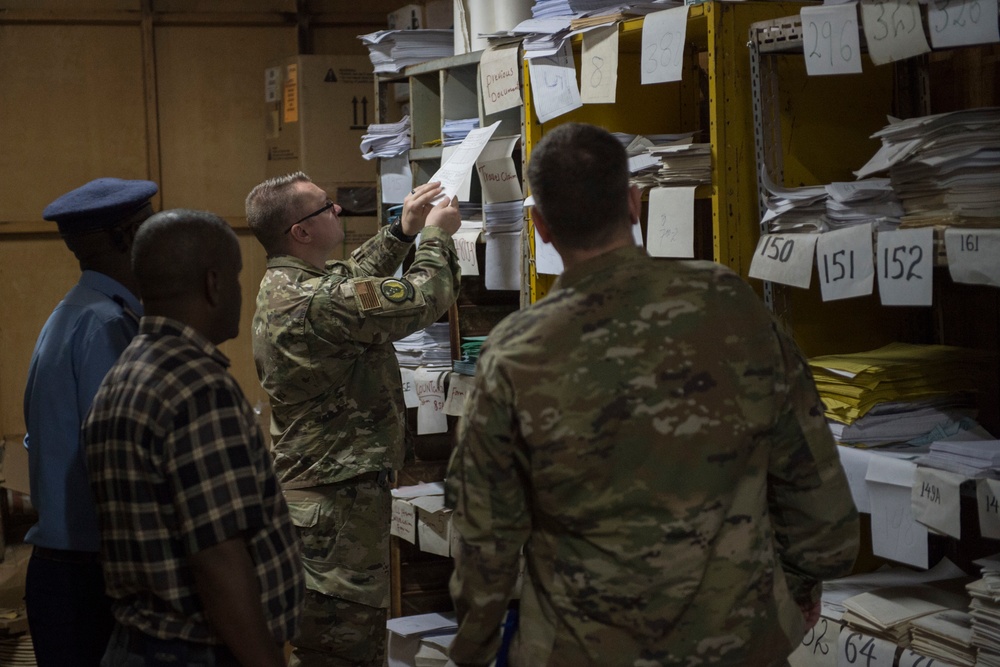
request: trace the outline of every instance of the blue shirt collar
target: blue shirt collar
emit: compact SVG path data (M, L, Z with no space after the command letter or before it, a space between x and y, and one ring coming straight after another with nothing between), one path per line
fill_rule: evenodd
M122 299L125 305L139 317L143 315L143 308L139 299L130 290L113 278L99 272L91 270L84 270L78 284L104 294L112 300Z

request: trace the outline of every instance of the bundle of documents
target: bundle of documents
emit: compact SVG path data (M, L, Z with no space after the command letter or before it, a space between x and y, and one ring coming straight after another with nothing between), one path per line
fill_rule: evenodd
M711 144L686 142L679 144L658 145L650 147L647 151L651 157L656 157L660 160L659 169L655 175L655 179L658 185L664 186L673 185L689 185L712 184Z
M902 227L957 224L964 226L1000 227L1000 108L978 108L895 121L872 136L882 139L882 147L868 163L855 173L859 178L888 170L892 185L906 212L900 223Z
M959 473L973 479L988 477L1000 478L1000 440L988 439L980 439L976 434L970 434L962 438L954 438L932 442L928 455L917 460L919 464Z
M453 361L453 370L458 373L465 375L471 376L475 375L475 366L480 354L482 346L487 337L485 336L472 336L470 337L462 337L461 350L461 359Z
M472 130L477 129L480 125L478 117L473 118L461 119L445 119L442 126L443 146L448 146L460 144Z
M613 4L607 0L536 0L532 8L532 18L544 18L558 16L571 16L603 8Z
M890 231L899 227L899 218L904 214L903 208L887 178L861 180L856 182L836 182L824 186L828 196L826 203L826 214L828 226L832 230L860 224L875 223L877 231Z
M916 619L948 610L964 610L968 608L968 599L963 590L948 590L954 586L919 584L876 589L850 597L842 603L845 609L842 620L846 625L870 636L886 639L904 647L909 646L911 625Z
M828 222L826 216L826 202L828 195L825 185L816 186L790 187L780 186L772 180L765 169L760 171L762 185L768 192L765 204L768 210L761 221L766 224L769 233L810 232L822 232L828 230Z
M977 394L982 374L994 362L994 355L990 352L950 346L932 345L918 345L896 342L879 349L862 353L820 356L809 359L819 393L825 405L827 419L850 425L880 404L891 402L911 402L934 398Z
M385 30L358 36L369 50L369 56L376 74L383 73L398 73L408 66L430 60L454 55L453 30L427 29L419 30Z
M984 569L983 578L967 585L967 590L972 598L969 609L971 617L972 634L971 643L978 648L977 665L987 667L1000 667L1000 569Z
M523 200L514 200L516 201L485 203L483 205L484 229L487 234L496 234L508 232L519 232L523 226Z
M457 631L457 622L453 613L435 613L399 617L388 620L386 625L388 634L386 656L389 667L432 667L447 664L447 657L441 663L441 656L446 654Z
M448 366L451 362L450 353L450 338L449 325L445 323L434 323L422 330L417 331L393 343L396 353L397 361L401 367L416 368L421 366L430 367Z
M625 3L609 6L599 9L582 12L572 19L571 28L575 31L616 22L682 5L683 3L673 0L654 0L653 2Z
M972 643L972 617L968 612L960 610L948 610L917 618L911 622L910 648L916 653L958 667L974 667L976 663L976 650Z
M363 135L360 146L363 157L368 160L375 158L391 158L402 154L408 151L411 141L410 117L406 115L397 123L369 124L367 133Z
M835 421L828 421L833 437L840 443L872 447L915 440L933 432L936 427L951 425L976 416L977 412L972 405L971 397L962 396L945 397L911 401L893 401L876 404L863 416L848 424Z

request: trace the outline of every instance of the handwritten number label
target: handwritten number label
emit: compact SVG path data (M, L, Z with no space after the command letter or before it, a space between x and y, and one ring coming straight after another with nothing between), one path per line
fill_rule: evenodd
M804 49L807 72L810 76L857 73L862 71L861 66L856 5L851 4L829 5L801 8L800 15L803 26Z
M932 43L935 48L944 48L972 44L995 42L1000 41L997 19L997 0L931 0L928 6L928 20Z
M922 25L920 12L917 0L861 0L861 17L871 59L877 66L918 55L929 51Z
M682 76L683 55L686 38L687 16L688 10L687 5L647 14L643 20L641 80L642 85L681 80Z
M872 293L874 282L874 270L872 240L872 224L853 226L820 234L815 251L823 301L828 301L869 295Z
M933 281L933 228L917 229L883 232L878 235L879 291L883 305L906 305L931 306Z
M750 277L804 288L808 288L811 280L813 259L819 234L765 234L760 239L749 272Z
M898 667L940 667L941 663L938 663L935 659L920 655L914 652L910 649L904 649L899 657Z
M979 479L976 483L980 532L983 537L994 539L1000 539L1000 492L1000 480L988 479Z
M581 70L581 96L583 104L602 103L616 103L616 96L619 42L618 24L585 32L582 39Z
M945 244L949 270L952 279L956 282L1000 286L1000 264L997 260L1000 255L1000 229L961 229L952 227L945 230Z
M896 644L885 640L871 637L845 629L841 631L838 643L838 667L892 667L895 659Z

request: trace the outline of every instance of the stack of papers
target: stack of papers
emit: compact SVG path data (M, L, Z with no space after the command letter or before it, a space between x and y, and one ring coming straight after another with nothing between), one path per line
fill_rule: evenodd
M646 149L650 156L660 158L659 170L655 176L657 184L663 186L712 184L711 143L687 143L655 146Z
M972 634L971 643L978 648L978 660L977 665L985 667L1000 667L1000 566L994 562L992 566L984 567L983 578L967 585L967 590L972 598L969 609L972 620Z
M968 434L966 439L958 439L954 438L932 442L928 455L917 460L919 464L959 473L973 479L987 477L1000 478L1000 440L979 439L973 434Z
M947 610L912 620L910 647L915 653L958 667L974 667L976 663L976 650L972 643L972 618L969 613L959 610Z
M911 625L915 619L947 610L965 610L968 606L968 598L964 593L926 584L877 589L848 598L843 604L845 609L842 619L845 624L868 635L888 640L904 647L909 646Z
M383 73L398 73L408 66L434 59L454 55L453 30L427 29L419 30L385 30L358 36L369 50L369 56L376 74Z
M895 121L872 136L882 139L882 146L869 162L855 173L859 178L888 170L892 185L906 212L900 223L902 227L957 224L964 226L1000 227L1000 107L972 109Z
M615 4L607 0L536 0L532 8L532 18L546 18L558 16L571 16L600 9Z
M582 12L572 19L571 24L572 30L576 31L616 22L682 5L683 3L672 0L654 0L653 2L633 3L625 3L609 6L599 9Z
M832 183L825 186L828 197L826 201L826 215L829 228L833 230L855 225L874 223L877 231L890 231L898 228L900 217L905 213L887 177L879 179L868 179L856 182Z
M480 125L478 117L474 118L462 119L445 119L442 128L443 146L449 146L459 144L463 141L472 130L479 128Z
M916 345L896 342L879 349L863 353L821 356L809 359L818 390L825 406L827 419L850 425L880 404L890 402L911 402L940 397L952 397L975 394L978 390L982 373L988 369L994 360L994 355L989 352L951 346L931 345Z
M487 337L485 336L473 336L469 337L462 337L461 350L461 359L453 361L453 370L457 373L470 376L475 375L475 366L480 354L482 346Z
M523 226L523 200L518 200L503 202L484 203L482 208L484 220L484 229L487 234L496 234L508 232L519 232Z
M434 323L424 329L413 333L393 343L399 365L408 368L449 366L451 362L450 353L450 340L449 325L445 323Z
M391 158L407 152L410 147L411 139L410 120L408 114L396 123L374 124L369 125L367 133L362 136L361 145L361 151L364 158L368 160L375 158Z
M807 186L790 188L778 185L771 180L766 171L761 171L761 182L768 193L765 203L768 210L761 221L767 225L768 233L811 232L823 232L829 228L826 216L828 195L826 186Z
M872 407L868 413L849 424L832 421L828 422L833 436L838 442L871 447L900 442L908 442L927 435L940 426L947 427L964 419L975 417L977 413L969 398L955 396L923 400L880 403Z
M453 613L431 613L427 614L404 616L388 620L386 625L388 634L386 653L387 665L391 667L434 667L448 663L446 659L440 663L440 655L446 654L457 631L457 622Z

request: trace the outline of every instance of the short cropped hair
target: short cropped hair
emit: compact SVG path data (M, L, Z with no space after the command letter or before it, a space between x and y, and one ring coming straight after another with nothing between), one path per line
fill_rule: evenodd
M194 294L203 288L203 277L210 268L234 267L238 270L241 259L238 237L228 223L211 212L185 209L171 209L153 215L140 226L132 246L132 267L141 297L145 300L168 299Z
M604 129L588 124L566 123L547 133L529 156L528 179L535 204L547 223L556 242L565 247L575 249L590 249L599 247L614 237L617 225L630 220L628 156L620 141Z
M281 254L284 250L287 238L284 233L293 199L295 184L303 182L308 183L312 180L304 173L299 171L289 174L269 179L254 187L248 195L245 204L248 225L268 255Z

